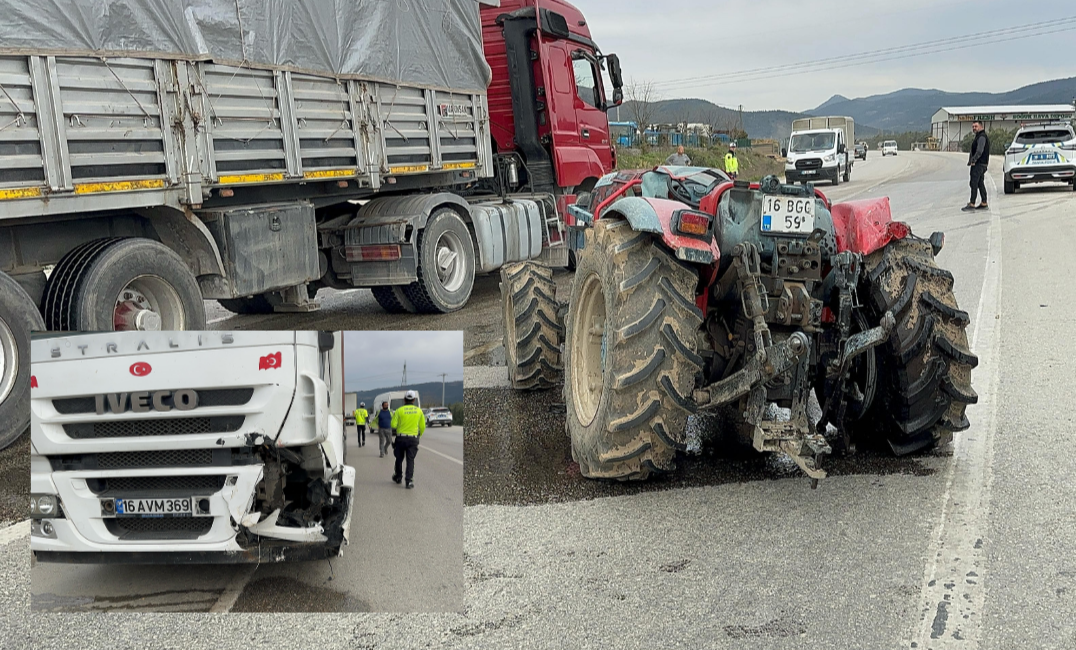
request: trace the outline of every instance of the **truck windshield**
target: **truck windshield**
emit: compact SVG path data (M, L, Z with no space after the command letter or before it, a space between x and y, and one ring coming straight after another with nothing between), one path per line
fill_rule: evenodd
M1051 130L1041 130L1018 133L1016 137L1016 143L1021 144L1048 144L1065 142L1073 138L1073 133L1065 129L1053 129Z
M830 150L834 148L836 139L835 133L806 133L793 135L790 150L797 153L802 153L811 151Z

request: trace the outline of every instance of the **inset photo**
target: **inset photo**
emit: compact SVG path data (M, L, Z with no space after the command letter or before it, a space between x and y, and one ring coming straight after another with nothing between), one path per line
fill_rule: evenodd
M360 483L355 467L362 464L353 424L344 429L355 410L345 398L345 352L352 333L304 331L39 333L32 335L30 393L31 608L35 611L283 612L454 611L462 607L462 455L454 455L455 495L441 510L452 510L453 523L430 533L442 546L449 533L455 533L455 573L431 577L429 583L400 581L402 593L380 593L384 563L398 562L393 552L410 545L406 502L389 511L405 523L399 537L377 539L392 534L393 520L373 521L368 469ZM400 440L414 430L426 432L423 412L397 407ZM456 333L456 369L443 368L447 389L462 370L462 338ZM382 482L411 497L423 494L392 483L388 465ZM452 565L439 559L438 571L449 571ZM434 487L432 461L426 488ZM416 386L425 402L427 387Z

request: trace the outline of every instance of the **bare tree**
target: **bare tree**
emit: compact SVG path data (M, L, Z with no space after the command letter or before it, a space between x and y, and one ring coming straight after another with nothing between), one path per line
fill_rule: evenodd
M656 103L661 99L652 81L637 81L632 78L624 89L629 111L640 132L641 144L643 148L647 147L645 132L647 128L652 122L657 109Z

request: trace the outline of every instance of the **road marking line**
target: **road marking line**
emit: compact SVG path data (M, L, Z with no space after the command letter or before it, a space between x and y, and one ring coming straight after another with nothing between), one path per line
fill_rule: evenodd
M0 546L3 546L14 541L19 540L30 535L30 520L27 519L8 526L0 530Z
M464 362L476 356L490 352L503 345L503 341L494 341L465 352L464 357Z
M258 568L259 564L250 564L242 567L234 580L226 587L217 601L210 609L208 613L228 613L234 605Z
M1000 226L1000 215L996 202L990 208L991 221L988 227L986 268L971 345L980 358L976 374L987 379L978 403L969 407L974 423L981 417L982 424L957 435L953 456L946 473L946 488L943 495L943 507L929 545L930 560L925 568L919 606L920 618L912 639L918 648L936 650L951 648L974 650L981 641L987 576L985 540L987 536L995 436L997 425L997 398L1000 370L999 359L1000 349L999 316L1002 267L997 231ZM996 198L996 185L991 176L987 177Z
M222 316L224 317L214 318L216 319L207 320L207 324L212 324L226 320L232 317L233 316Z
M873 190L882 185L889 182L894 181L902 177L908 170L912 163L912 159L907 159L904 166L901 170L890 177L882 180L872 185L854 192L839 199L831 199L831 202L837 203L849 201L854 197Z
M443 453L435 450L429 447L420 447L420 448L435 454L443 457L460 465L464 465L463 461Z

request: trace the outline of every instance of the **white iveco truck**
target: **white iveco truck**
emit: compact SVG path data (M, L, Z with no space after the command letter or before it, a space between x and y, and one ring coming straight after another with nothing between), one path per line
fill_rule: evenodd
M355 470L344 464L342 358L339 333L289 332L185 332L42 335L31 342L31 548L38 561L82 563L200 563L267 562L310 559L339 555L346 540L352 510Z

